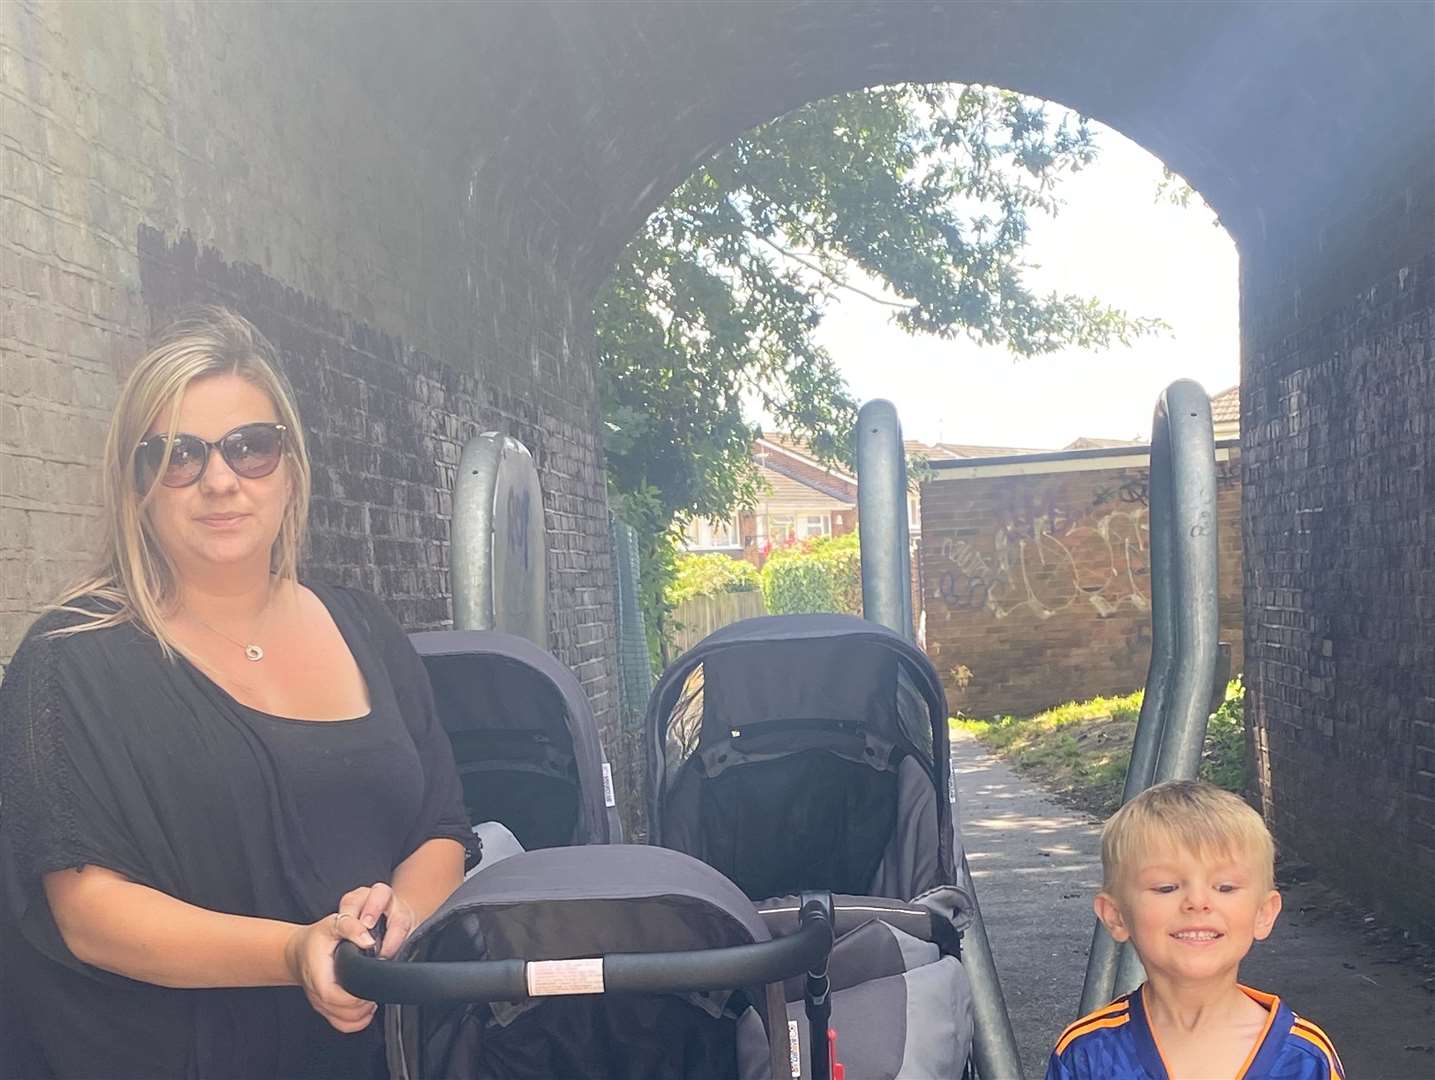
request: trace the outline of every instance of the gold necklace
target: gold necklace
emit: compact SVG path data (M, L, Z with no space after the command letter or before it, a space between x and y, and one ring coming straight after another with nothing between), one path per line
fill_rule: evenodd
M248 661L258 662L264 659L265 653L263 648L256 642L245 643L217 629L199 617L194 611L190 609L189 614L192 619L204 628L240 648ZM253 637L258 637L262 629L272 605L273 595L271 591L254 629Z

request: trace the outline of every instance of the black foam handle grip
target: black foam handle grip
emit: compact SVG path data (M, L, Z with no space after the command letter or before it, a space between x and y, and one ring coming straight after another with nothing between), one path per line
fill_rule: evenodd
M809 917L804 913L803 925L792 935L764 942L704 950L661 953L624 953L602 956L602 992L677 993L732 990L780 981L824 966L833 941L830 921L823 916ZM350 942L342 942L335 955L339 984L356 997L385 1004L423 1004L528 999L529 993L527 966L522 960L401 962L369 958Z

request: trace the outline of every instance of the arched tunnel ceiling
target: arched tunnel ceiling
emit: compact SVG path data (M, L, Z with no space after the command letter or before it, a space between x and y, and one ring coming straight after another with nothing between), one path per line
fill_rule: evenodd
M477 218L524 225L529 246L551 250L579 293L596 285L641 222L704 156L750 127L812 100L866 86L902 81L966 81L1008 87L1066 104L1125 133L1193 182L1243 244L1277 223L1307 223L1342 190L1435 145L1435 5L1374 0L1354 3L1229 2L908 2L901 0L774 0L764 3L527 0L513 4L345 6L335 15L360 75L427 137L443 167L471 173Z

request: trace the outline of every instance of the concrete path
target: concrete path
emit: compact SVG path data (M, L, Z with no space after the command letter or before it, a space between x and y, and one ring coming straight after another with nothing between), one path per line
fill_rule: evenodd
M1040 1078L1056 1035L1075 1018L1094 919L1090 902L1100 883L1099 823L1060 804L986 752L970 735L952 734L964 842L1027 1077ZM1435 1075L1435 982L1409 962L1399 946L1374 940L1359 920L1315 884L1282 885L1286 909L1269 941L1257 945L1241 970L1243 982L1281 995L1330 1034L1341 1054L1350 1080L1431 1080Z

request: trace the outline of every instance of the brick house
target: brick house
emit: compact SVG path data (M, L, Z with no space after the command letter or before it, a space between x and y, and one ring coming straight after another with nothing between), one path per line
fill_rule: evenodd
M719 521L696 519L685 530L683 549L692 553L721 553L748 558L760 563L769 545L827 535L842 535L856 529L858 517L857 479L852 473L821 462L803 439L766 431L752 444L764 491L753 510ZM913 439L903 443L909 460L944 461L1042 452L1031 448L996 447L954 443L926 444ZM914 546L921 535L920 490L915 486L908 496L908 523Z
M820 462L804 441L785 435L765 432L753 442L753 453L761 478L762 493L753 511L736 513L724 521L694 520L685 530L684 550L695 553L721 553L748 558L760 563L770 545L820 536L846 534L857 526L857 480L851 473Z

